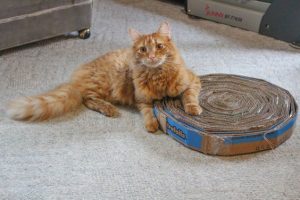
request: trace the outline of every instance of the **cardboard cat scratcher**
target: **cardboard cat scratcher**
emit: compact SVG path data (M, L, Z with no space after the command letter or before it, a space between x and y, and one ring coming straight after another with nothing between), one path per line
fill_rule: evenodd
M288 139L292 134L296 120L298 108L294 99L288 91L263 80L241 76L220 74L213 74L200 77L202 84L202 89L199 96L199 102L203 110L201 116L191 116L185 113L180 100L168 98L155 103L154 112L160 124L161 129L166 133L184 145L197 151L212 155L233 155L249 153L270 149L274 149Z

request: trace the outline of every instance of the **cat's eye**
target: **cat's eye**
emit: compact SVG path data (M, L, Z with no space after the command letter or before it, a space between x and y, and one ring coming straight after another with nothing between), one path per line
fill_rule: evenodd
M144 53L148 50L147 49L144 45L143 47L140 47L140 51Z
M163 47L163 44L157 44L157 49L163 49L164 45Z

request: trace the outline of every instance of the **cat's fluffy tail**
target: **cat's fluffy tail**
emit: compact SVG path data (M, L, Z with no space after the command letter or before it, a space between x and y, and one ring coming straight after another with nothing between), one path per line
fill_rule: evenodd
M9 102L7 108L6 112L9 117L15 120L32 121L39 121L48 119L57 116L61 115L76 108L81 104L82 100L82 96L79 90L75 89L77 87L70 83L61 85L53 90L41 95L29 97L23 97Z

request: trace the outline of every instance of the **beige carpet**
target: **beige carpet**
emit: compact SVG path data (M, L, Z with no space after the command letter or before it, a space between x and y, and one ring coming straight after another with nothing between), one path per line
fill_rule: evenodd
M127 47L131 43L126 31L131 26L145 32L150 32L156 29L159 23L164 20L169 21L173 27L174 38L184 57L188 66L199 74L218 73L231 73L261 78L288 89L299 103L300 97L300 52L290 47L286 43L235 28L197 19L189 19L182 11L181 6L161 1L131 0L100 0L94 2L92 35L89 40L61 37L25 46L0 53L0 91L1 95L0 136L0 199L127 199L263 199L300 199L300 139L298 126L291 138L277 149L249 155L230 157L214 157L205 155L186 148L166 135L152 135L147 133L143 127L141 116L134 110L122 108L122 117L118 119L110 119L82 107L79 111L47 122L31 124L12 121L6 118L3 112L5 101L18 96L36 94L52 88L62 82L68 80L69 75L77 66L113 49Z

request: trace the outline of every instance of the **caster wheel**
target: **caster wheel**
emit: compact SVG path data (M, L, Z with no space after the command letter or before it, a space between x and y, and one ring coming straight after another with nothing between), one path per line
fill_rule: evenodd
M84 39L88 39L90 37L91 33L90 34L90 29L82 29L84 30L80 30L79 33L79 38Z

